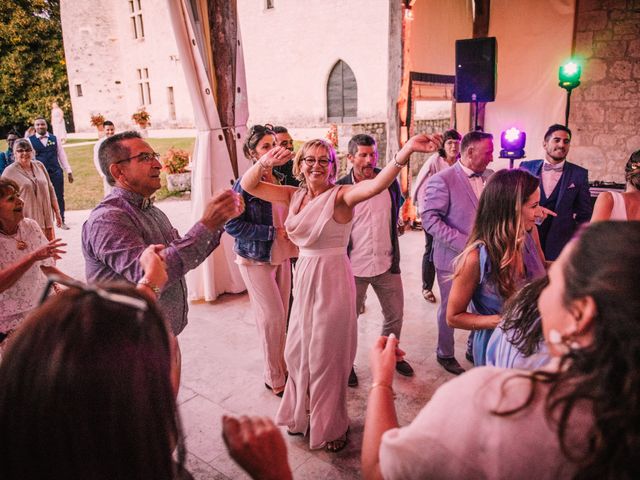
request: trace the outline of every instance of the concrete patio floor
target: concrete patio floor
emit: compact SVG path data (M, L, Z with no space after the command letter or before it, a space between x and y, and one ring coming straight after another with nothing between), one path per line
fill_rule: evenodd
M249 479L228 455L221 436L221 418L223 414L241 414L275 416L280 400L265 389L262 374L262 354L247 294L227 294L212 302L197 302L190 305L189 324L179 337L183 357L181 387L178 399L188 454L188 467L196 479ZM424 244L424 233L410 230L400 238L402 257L401 266L405 297L405 314L401 345L416 373L411 379L396 375L394 386L397 393L396 406L401 425L409 423L441 384L453 377L434 361L437 332L435 317L437 306L426 302L421 295L421 263ZM368 367L368 350L381 331L382 313L375 294L369 289L365 313L359 317L358 351L355 363L361 386L348 389L348 405L351 422L350 444L342 451L334 455L323 450L310 451L307 438L284 436L288 447L289 460L295 479L360 479L360 457L366 401L371 378ZM68 243L67 254L58 264L61 270L84 281L84 261L81 251L81 228L90 211L66 211L66 223L72 228L67 231L58 230L57 234ZM182 234L191 226L190 201L168 200L157 204L169 217ZM464 358L467 332L456 331L456 356L464 368L471 366Z

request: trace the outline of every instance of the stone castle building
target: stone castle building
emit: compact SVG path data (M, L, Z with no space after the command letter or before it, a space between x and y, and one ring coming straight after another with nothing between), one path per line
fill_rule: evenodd
M133 127L132 114L142 107L150 113L152 128L193 127L193 112L180 61L173 31L167 13L166 0L61 0L61 15L66 62L75 126L78 131L95 131L90 124L90 115L99 113L116 124L118 130Z
M431 79L455 75L455 40L473 37L474 1L466 0L236 0L244 52L250 123L270 123L291 126L297 139L324 133L329 123L337 123L342 150L351 133L371 132L379 139L381 152L392 153L402 130L395 107L407 99L409 71L425 74ZM583 60L583 84L573 92L570 126L575 131L570 159L590 169L592 180L622 180L623 166L632 151L640 148L638 105L640 101L640 0L491 0L487 35L497 37L497 100L486 105L485 130L494 133L498 155L500 131L515 125L527 132L527 158L542 158L542 136L548 124L563 123L566 93L558 87L557 68L574 53ZM130 115L142 106L151 114L152 128L193 126L193 115L167 9L167 0L61 0L62 25L75 125L80 130L90 130L89 117L98 112L115 121L119 129L133 125ZM447 128L453 118L462 134L469 130L469 104L451 105L451 84L436 84L416 91L411 111L416 131ZM408 19L402 5L413 6ZM506 164L496 160L494 169Z

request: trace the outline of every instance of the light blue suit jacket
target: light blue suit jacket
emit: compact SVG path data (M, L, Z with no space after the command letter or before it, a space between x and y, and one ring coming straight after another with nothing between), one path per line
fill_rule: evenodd
M433 244L432 253L435 266L440 271L453 272L453 260L464 248L474 223L478 204L478 200L464 171L459 162L440 172L429 179L419 204L424 206L421 215L422 224L425 231L433 236ZM494 172L487 169L483 174L484 181Z

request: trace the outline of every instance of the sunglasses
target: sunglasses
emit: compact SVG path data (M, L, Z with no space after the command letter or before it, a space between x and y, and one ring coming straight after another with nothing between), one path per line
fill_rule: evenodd
M273 125L269 124L264 124L266 125L255 125L250 128L249 133L249 141L250 139L257 135L263 135L268 133L273 134L274 134L273 129L274 129Z
M158 161L160 160L160 154L155 152L144 152L137 155L124 159L112 163L117 164L138 158L140 162L145 163L150 163L155 160Z
M46 301L49 296L52 289L56 290L56 285L62 285L66 287L76 289L87 294L93 294L104 300L135 309L138 313L138 318L141 319L141 313L148 311L148 306L147 302L139 298L133 297L125 294L110 292L102 288L92 285L87 285L81 282L65 278L58 275L49 275L47 283L39 303L40 305Z

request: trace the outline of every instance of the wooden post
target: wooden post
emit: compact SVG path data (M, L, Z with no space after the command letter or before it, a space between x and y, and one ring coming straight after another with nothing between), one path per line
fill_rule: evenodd
M229 154L232 167L235 178L239 177L235 132L235 103L236 81L236 66L238 39L237 16L237 5L236 0L207 0L207 6L209 22L209 35L213 58L215 83L214 87L216 92L215 99L224 136Z
M488 37L490 16L490 0L474 0L475 9L475 13L473 21L473 38L481 38ZM477 103L478 115L478 125L484 128L485 118L485 109L486 103L482 102ZM474 124L475 114L475 104L471 102L470 108L469 131L473 130L475 126Z

